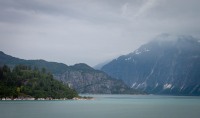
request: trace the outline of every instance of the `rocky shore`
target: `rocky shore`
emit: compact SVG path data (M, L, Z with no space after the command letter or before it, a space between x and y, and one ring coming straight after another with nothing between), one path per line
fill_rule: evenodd
M0 98L0 100L5 101L12 101L10 100L15 101L30 101L28 100L32 101L36 100L40 101L55 100L92 100L95 98L91 97L75 97L71 99L65 98L56 99L50 98L39 98L27 97L23 98L25 97L19 98L11 98L7 97L5 98Z

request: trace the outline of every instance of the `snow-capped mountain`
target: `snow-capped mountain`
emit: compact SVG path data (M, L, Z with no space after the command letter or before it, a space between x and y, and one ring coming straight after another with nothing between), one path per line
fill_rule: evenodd
M107 73L111 76L116 78L121 79L129 86L136 89L140 89L153 94L162 94L185 95L200 95L200 41L190 36L177 36L163 35L158 37L150 42L146 44L141 46L140 48L129 54L121 56L107 64L102 67L102 70Z

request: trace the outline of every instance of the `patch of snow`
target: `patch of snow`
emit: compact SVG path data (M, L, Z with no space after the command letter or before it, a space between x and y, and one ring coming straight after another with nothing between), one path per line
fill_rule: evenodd
M141 89L146 89L147 83L145 82L142 83L137 85L136 89L140 88Z
M131 57L125 59L126 61L131 60Z
M146 82L144 82L142 83L137 85L136 89L141 88L146 88L147 85Z
M150 50L145 48L144 52L149 52Z
M138 84L136 88L137 90L139 88L141 84Z
M165 84L163 87L163 89L170 89L172 86L172 84Z
M153 74L154 70L156 64L155 64L152 69L149 75L146 77L146 82L152 74Z
M196 85L190 92L191 93L193 93L199 86L200 85Z
M185 87L183 86L185 85L181 86L180 90L181 90Z
M143 53L144 52L149 52L150 50L146 48L145 47L142 51L136 50L133 52L138 55L139 54Z
M140 53L137 49L135 52L135 54L140 54L141 52Z
M173 86L172 85L171 90L175 88L175 86Z
M132 84L131 88L135 87L137 83L136 82Z
M154 67L153 67L149 76L153 74L154 70Z
M155 88L158 86L158 83L156 83Z

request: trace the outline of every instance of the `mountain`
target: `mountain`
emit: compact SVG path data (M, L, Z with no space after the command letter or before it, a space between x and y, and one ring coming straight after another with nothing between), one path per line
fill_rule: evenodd
M54 79L56 79L63 82L63 83L68 85L72 88L73 88L80 93L106 94L121 93L141 93L138 91L136 91L127 86L123 81L119 80L117 80L109 76L105 73L101 71L96 70L85 64L77 64L73 66L68 66L64 64L55 62L48 62L44 60L25 60L10 56L2 52L0 52L0 66L2 66L5 64L13 68L15 65L19 65L20 64L30 66L31 68L38 67L39 69L46 68L46 71L49 72L53 73L54 77Z
M53 75L44 71L42 71L35 69L33 70L27 66L24 66L20 65L16 66L11 70L8 66L4 65L3 67L0 67L0 99L3 98L9 97L10 98L26 98L33 97L37 99L38 98L51 98L55 99L66 98L71 99L78 96L77 92L65 85L60 82L53 79Z
M102 67L112 61L109 61L111 60L107 61L106 61L98 64L93 67L93 68L97 70L101 70Z
M102 70L107 73L111 76L124 81L128 85L133 88L145 91L152 94L160 94L183 95L200 95L200 41L192 37L188 36L180 36L162 35L153 40L146 44L141 46L140 48L129 54L121 56L102 67Z
M89 93L96 94L94 93L113 94L122 94L127 93L125 94L135 93L139 93L139 91L135 91L131 89L125 84L120 80L114 79L103 72L101 71L95 70L87 65L85 64L80 63L73 66L70 66L71 69L68 70L64 73L56 76L56 80L57 79L68 85L76 90L80 93Z
M39 69L44 68L48 69L46 70L54 74L59 74L65 72L69 67L66 65L62 63L52 62L48 62L44 60L27 60L21 59L14 57L11 56L4 53L5 52L0 51L0 66L3 66L4 64L10 66L10 67L14 67L16 65L23 65L32 66L30 67L34 68L34 66L38 67Z

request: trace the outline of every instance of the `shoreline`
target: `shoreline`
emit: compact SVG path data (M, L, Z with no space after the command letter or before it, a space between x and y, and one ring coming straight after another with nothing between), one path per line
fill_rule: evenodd
M67 100L94 100L94 98L92 97L75 97L71 99L65 98L56 99L50 98L31 98L33 97L27 98L13 98L15 99L7 97L5 98L0 98L0 101L59 101L64 100L62 101Z

